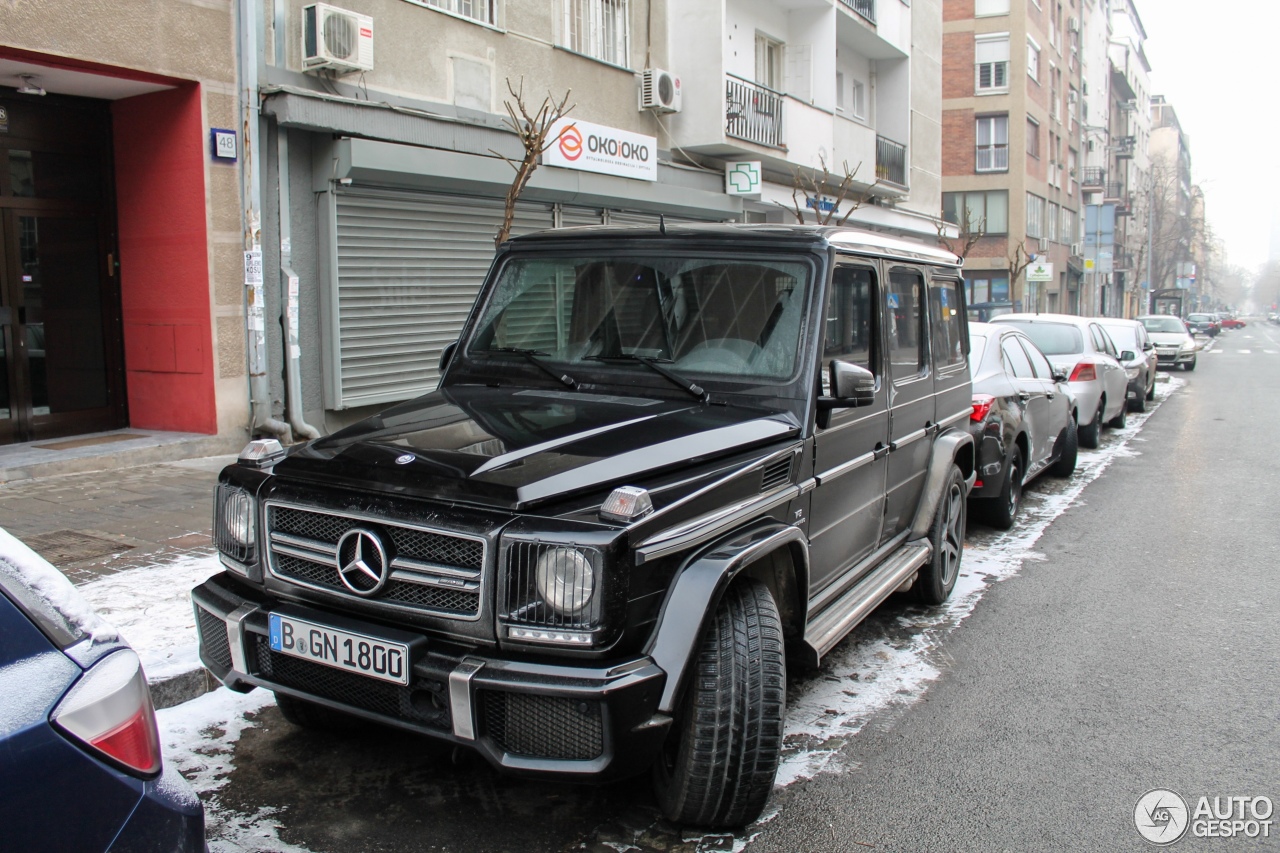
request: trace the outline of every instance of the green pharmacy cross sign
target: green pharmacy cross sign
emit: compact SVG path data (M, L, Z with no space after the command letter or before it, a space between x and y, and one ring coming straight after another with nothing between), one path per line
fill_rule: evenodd
M761 189L761 161L740 161L726 163L726 193L730 195L745 196L759 196Z

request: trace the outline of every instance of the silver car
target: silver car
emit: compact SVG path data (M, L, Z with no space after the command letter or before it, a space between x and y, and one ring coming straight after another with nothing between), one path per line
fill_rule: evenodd
M1016 325L1030 337L1055 367L1065 372L1079 412L1079 443L1083 448L1099 447L1101 426L1104 422L1115 428L1124 428L1127 423L1127 377L1120 359L1133 357L1133 353L1122 354L1097 319L1063 314L1021 314L1003 315L993 319L992 323Z
M1135 320L1101 317L1096 320L1107 332L1122 354L1132 354L1134 358L1121 361L1128 380L1127 398L1130 410L1134 412L1145 412L1147 401L1154 400L1158 358L1157 351L1143 324Z
M1155 344L1159 364L1174 367L1180 366L1186 371L1193 371L1196 366L1197 353L1200 347L1181 319L1171 315L1148 315L1137 318L1142 324Z

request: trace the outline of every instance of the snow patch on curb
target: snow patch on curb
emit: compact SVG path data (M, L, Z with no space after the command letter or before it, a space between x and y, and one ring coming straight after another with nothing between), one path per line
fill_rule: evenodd
M149 681L156 682L197 670L201 667L198 654L194 613L189 592L221 569L217 556L211 554L199 556L188 555L168 564L123 571L82 585L77 589L138 653Z

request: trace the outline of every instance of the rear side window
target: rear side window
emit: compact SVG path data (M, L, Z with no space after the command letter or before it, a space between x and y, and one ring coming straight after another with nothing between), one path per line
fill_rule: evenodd
M1015 337L1005 337L1001 343L1001 347L1005 362L1009 372L1016 377L1028 379L1034 378L1034 373L1030 362L1022 347Z
M892 381L897 382L919 376L924 368L924 322L925 316L922 294L923 279L919 271L897 268L890 273L888 289L886 293L887 347L890 360Z
M1040 351L1028 340L1020 340L1021 343L1036 372L1037 377L1044 379L1052 379L1053 371L1052 367L1048 361Z
M960 289L958 280L931 280L929 287L929 314L931 334L931 343L935 368L940 370L963 363L965 359L963 339L963 322L961 310Z

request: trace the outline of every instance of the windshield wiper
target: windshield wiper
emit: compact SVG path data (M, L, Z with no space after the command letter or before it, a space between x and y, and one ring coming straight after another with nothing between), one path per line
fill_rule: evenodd
M698 399L703 400L707 396L705 390L695 383L663 367L661 363L672 363L670 359L659 359L632 353L626 353L615 355L599 355L587 356L585 360L592 360L605 362L614 361L629 361L641 363Z
M477 353L508 353L521 355L531 364L538 368L548 375L567 386L575 390L579 388L579 382L568 374L557 370L541 360L538 356L548 356L548 353L531 349L512 347L490 347L483 350L476 350Z

